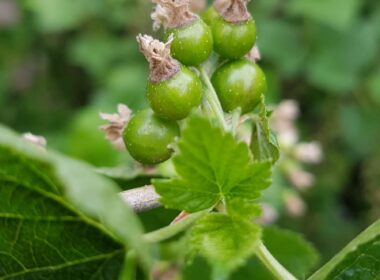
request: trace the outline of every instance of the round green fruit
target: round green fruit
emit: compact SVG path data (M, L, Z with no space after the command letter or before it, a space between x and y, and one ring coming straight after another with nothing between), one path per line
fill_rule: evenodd
M183 64L189 66L196 66L200 64L206 60L210 55L213 49L213 38L212 33L210 27L199 18L193 22L187 25L178 28L168 29L165 34L167 39L173 33L174 39L171 45L171 55Z
M173 152L169 145L174 143L175 138L179 136L179 127L177 123L172 121L163 120L156 116L151 110L147 109L136 113L130 120L124 131L123 138L126 147L131 156L136 160L144 164L158 164L170 158Z
M184 66L182 66L180 70L173 76L167 80L156 82L149 81L147 89L147 97L150 105L154 112L161 118L169 120L180 120L188 116L192 109L200 105L202 97L202 84L198 76L193 72Z
M243 114L252 111L260 101L261 95L265 93L267 88L265 75L258 65L244 59L229 62L223 65L214 72L211 81L217 93L224 111L229 112L239 107L241 108Z
M240 23L230 23L225 21L221 16L217 18L213 19L211 26L214 42L214 48L217 53L223 57L231 59L237 59L242 57L248 53L252 48L256 41L256 26L254 20L250 19L244 22Z

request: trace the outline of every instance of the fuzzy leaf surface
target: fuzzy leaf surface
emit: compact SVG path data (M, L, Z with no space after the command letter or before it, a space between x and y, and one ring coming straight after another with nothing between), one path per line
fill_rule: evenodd
M143 230L136 216L119 198L117 187L110 181L92 171L92 168L80 162L67 158L55 153L42 150L24 141L18 135L0 125L0 279L104 279L117 279L123 263L126 247L135 249L145 268L149 263L148 247L140 240Z
M231 271L244 264L249 256L253 254L258 241L261 235L261 228L248 220L235 218L219 213L212 213L199 220L191 230L190 241L190 250L193 255L199 255L204 257L212 266L214 270L214 274L221 275L226 275Z
M248 146L244 143L237 141L232 134L224 132L217 126L212 125L208 120L194 115L189 121L181 136L178 146L179 150L178 154L174 156L173 160L178 177L171 179L157 179L152 181L157 191L162 197L161 201L166 207L194 212L209 208L213 206L223 198L227 203L232 199L239 198L250 200L257 199L261 191L270 185L271 162L252 162Z

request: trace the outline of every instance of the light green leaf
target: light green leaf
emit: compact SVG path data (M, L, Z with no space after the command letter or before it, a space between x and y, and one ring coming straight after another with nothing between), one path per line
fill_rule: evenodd
M78 0L74 1L58 0L28 0L27 2L30 9L35 13L38 24L43 31L52 32L56 32L65 31L76 27L88 17L92 16L98 12L102 11L104 7L103 1L95 0Z
M224 132L219 127L212 125L209 121L198 116L194 116L189 119L187 126L184 130L178 144L179 152L173 159L173 160L178 177L169 180L157 179L152 181L157 191L162 196L161 201L166 207L194 212L209 208L213 206L222 199L240 198L250 200L256 199L259 195L261 190L269 186L271 171L271 164L267 162L253 163L250 154L248 147L245 143L237 141L232 134Z
M252 132L251 145L250 147L255 161L267 161L269 160L273 162L277 161L279 157L279 148L276 137L270 130L268 121L267 112L264 101L264 97L262 95L260 106L260 110L259 115L260 119L255 121L253 125Z
M312 245L299 234L291 231L271 226L263 229L263 241L265 245L271 253L287 270L300 279L304 279L310 271L318 262L318 254ZM251 258L247 265L240 269L232 275L231 279L249 279L272 280L273 276L257 258Z
M134 213L122 202L117 193L118 189L112 182L93 172L91 167L72 159L34 147L6 128L0 126L0 275L0 279L116 279L121 268L127 247L135 249L145 268L150 264L148 247L142 241L142 227Z
M214 269L214 274L220 275L224 275L245 263L247 258L253 254L261 233L260 227L247 220L233 218L223 214L212 213L199 220L196 225L192 228L190 236L190 250L193 255L201 255L207 259Z
M330 27L338 29L345 29L351 24L360 8L361 4L361 0L317 0L319 1L311 0L292 0L289 5L288 8L291 14L303 16L327 25Z
M378 220L353 240L342 250L326 264L308 279L311 280L319 280L330 279L341 280L345 279L362 280L366 279L370 280L379 279L380 271L380 220Z
M318 263L319 257L318 253L312 244L305 240L301 234L287 230L271 226L264 229L263 234L263 241L268 249L282 265L283 265L294 275L302 279L304 279L313 267Z

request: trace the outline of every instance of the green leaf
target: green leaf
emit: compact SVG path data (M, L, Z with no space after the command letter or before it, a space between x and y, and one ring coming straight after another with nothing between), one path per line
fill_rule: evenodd
M313 267L317 264L319 257L317 252L311 244L303 238L303 236L297 233L287 230L271 226L263 229L263 241L265 245L274 257L290 272L295 276L304 279ZM247 265L232 275L232 279L249 279L272 280L273 276L256 258L252 258Z
M351 279L358 279L362 280L366 279L370 280L375 279L379 279L380 271L380 220L378 220L353 240L342 250L326 264L308 279L310 280L334 279L336 280Z
M252 129L251 145L250 147L253 154L254 160L259 161L267 161L269 160L273 162L277 161L279 157L279 148L276 137L270 130L268 120L268 116L263 97L261 99L259 117L261 118L255 122Z
M245 143L237 141L232 134L224 132L219 127L212 125L209 121L198 116L194 116L189 119L187 126L184 130L178 144L179 152L173 159L173 160L178 177L171 179L156 179L152 181L157 191L161 196L161 202L167 207L194 212L209 208L213 206L222 199L228 200L234 198L240 198L250 200L256 199L259 195L261 190L269 186L270 182L271 168L270 162L253 163L250 154L248 147Z
M350 26L354 19L361 5L361 0L321 0L317 1L313 0L292 0L289 5L288 8L291 14L303 16L327 25L330 27L337 29L344 29Z
M247 258L253 254L261 233L261 228L248 220L236 219L226 215L217 213L212 213L200 219L192 229L190 236L190 250L193 255L199 255L205 257L214 269L214 274L219 275L225 275L230 271L244 264Z
M0 126L0 275L0 279L116 279L123 263L126 247L135 249L145 268L150 264L147 245L141 241L142 227L134 213L119 199L117 187L112 182L97 174L87 165L52 152L44 151L24 141L17 135L4 127Z
M319 257L318 253L312 244L305 240L302 235L288 230L271 226L264 229L263 236L263 241L268 249L282 265L283 265L293 274L298 277L303 278L307 275L314 266L318 263Z
M88 18L101 13L105 7L103 0L78 0L71 2L64 0L51 0L47 1L43 0L28 0L27 2L30 9L35 15L38 26L45 32L63 32L77 27Z

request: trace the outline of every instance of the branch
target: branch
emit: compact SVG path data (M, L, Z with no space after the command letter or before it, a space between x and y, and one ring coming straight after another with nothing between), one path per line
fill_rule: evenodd
M163 228L161 228L152 232L146 233L143 237L145 241L152 243L160 242L170 238L179 233L185 230L191 226L195 221L202 217L210 211L208 210L205 210L201 211L190 214L185 218L175 223L173 223Z
M256 255L259 259L266 267L272 274L275 278L275 279L282 280L297 280L294 276L281 265L271 254L262 242L263 241L260 241L257 248L256 253Z
M137 213L143 212L160 207L162 205L157 201L160 197L155 191L154 187L151 185L146 186L128 190L120 193L121 198Z

